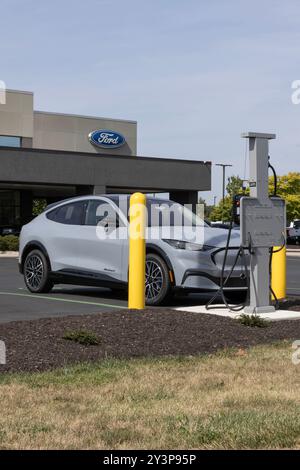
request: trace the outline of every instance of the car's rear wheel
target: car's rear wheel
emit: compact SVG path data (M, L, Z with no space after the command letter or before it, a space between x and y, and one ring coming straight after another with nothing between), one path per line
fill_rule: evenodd
M149 253L146 257L146 285L145 290L146 304L150 306L159 305L166 301L170 293L171 289L171 285L168 268L166 264L163 259L159 256L155 254Z
M48 263L46 258L44 254L39 249L34 249L27 255L24 264L24 278L26 286L30 292L37 293L47 293L53 288L53 283L50 279L50 271Z

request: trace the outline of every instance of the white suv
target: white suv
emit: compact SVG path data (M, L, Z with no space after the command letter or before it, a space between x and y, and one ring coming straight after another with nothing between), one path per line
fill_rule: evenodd
M126 211L122 210L120 200L128 200L129 196L104 195L102 196L84 196L62 201L48 206L45 211L22 228L20 236L20 252L19 265L27 287L31 292L38 293L49 292L55 284L71 284L107 287L114 289L127 289L128 277L128 219ZM228 231L210 227L186 208L170 201L154 198L147 198L148 211L161 205L168 206L174 205L179 215L183 214L197 223L203 233L203 243L193 243L186 236L165 238L154 237L146 239L146 301L148 305L157 305L162 303L169 295L177 290L186 292L197 291L216 291L220 285L220 278L224 252ZM246 285L244 269L242 261L238 261L232 275L225 288L229 301L239 292L246 292ZM239 245L239 232L233 230L224 275L229 272L236 256ZM108 205L115 215L116 224L111 229L109 221L98 208ZM98 226L103 226L106 231L114 232L115 236L99 239L97 231ZM164 223L161 217L154 230L159 230ZM173 218L168 224L170 231L175 223ZM154 216L147 224L153 228Z

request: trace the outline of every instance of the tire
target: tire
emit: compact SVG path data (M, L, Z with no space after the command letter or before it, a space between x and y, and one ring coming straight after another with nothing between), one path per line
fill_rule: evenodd
M224 293L226 300L229 304L241 304L245 302L247 297L247 290L243 290L245 291L238 291L226 292Z
M162 303L166 301L170 294L171 290L171 284L169 276L169 271L167 266L163 259L159 256L155 254L150 253L146 255L146 280L145 295L146 305L151 306L161 305Z
M34 249L27 255L25 259L23 273L24 271L24 278L25 284L28 290L33 293L46 293L50 292L54 284L49 278L50 274L49 264L44 254L39 249Z

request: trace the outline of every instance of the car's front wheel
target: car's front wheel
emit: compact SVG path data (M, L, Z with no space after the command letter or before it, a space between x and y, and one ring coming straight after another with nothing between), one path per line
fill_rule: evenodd
M145 290L146 304L150 306L158 305L163 303L168 297L170 293L171 289L171 284L167 265L161 257L155 254L149 253L146 257L146 285Z
M46 258L42 252L38 249L34 249L27 255L24 264L24 278L26 286L30 292L37 293L48 293L52 289L53 285L52 281L50 279L50 272L48 263Z

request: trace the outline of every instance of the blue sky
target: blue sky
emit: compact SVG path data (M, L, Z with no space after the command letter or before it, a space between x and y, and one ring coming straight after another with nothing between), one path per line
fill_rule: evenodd
M35 91L35 109L61 112L133 119L138 121L138 151L140 155L206 160L234 164L228 173L244 175L245 142L240 137L240 133L246 130L277 133L277 140L271 142L272 160L279 172L300 171L300 105L293 105L291 99L291 82L300 78L300 2L296 0L279 1L275 0L247 1L223 0L54 0L47 2L36 0L0 0L0 80L4 80L8 88ZM213 192L205 195L209 203L214 195L221 196L221 169L213 168Z

